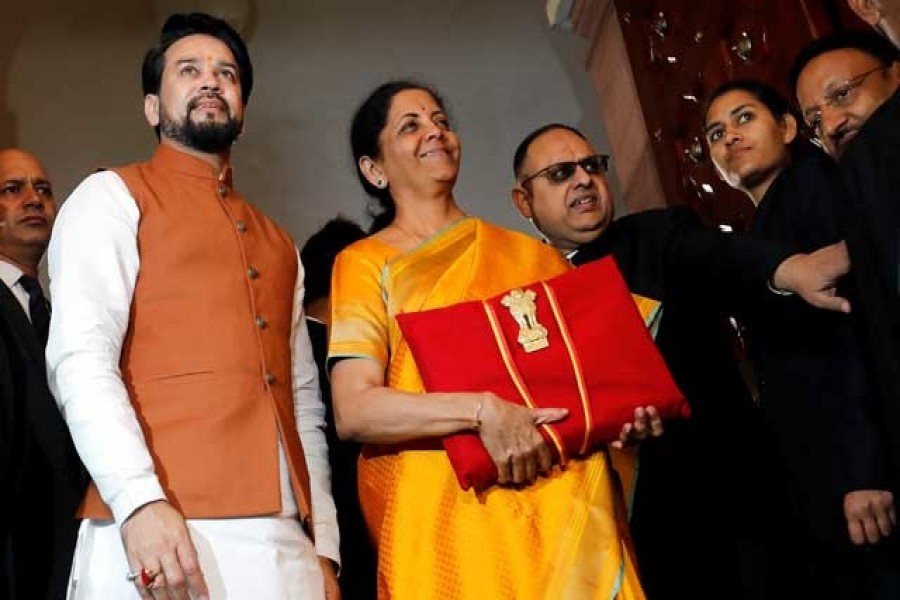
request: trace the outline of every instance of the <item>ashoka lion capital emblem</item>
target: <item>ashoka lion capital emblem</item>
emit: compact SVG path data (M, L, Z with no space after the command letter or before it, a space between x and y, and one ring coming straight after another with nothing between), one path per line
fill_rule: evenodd
M520 328L517 340L527 353L533 352L549 346L547 329L538 322L536 314L537 308L535 303L536 293L531 290L514 289L501 299L501 304L509 309L511 315Z

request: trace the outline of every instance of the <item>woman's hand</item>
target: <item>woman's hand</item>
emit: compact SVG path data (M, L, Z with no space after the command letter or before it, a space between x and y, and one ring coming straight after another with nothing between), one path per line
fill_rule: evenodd
M536 425L555 422L563 419L569 414L566 409L554 408L531 409L505 401L492 393L480 394L476 402L481 402L480 419L480 437L497 468L499 476L498 484L531 484L539 474L548 473L552 466L552 455L543 438L537 430Z
M654 406L637 407L634 412L634 421L623 426L618 440L612 442L611 446L617 449L622 449L627 445L639 442L649 437L658 437L662 435L663 431L663 424L658 412Z

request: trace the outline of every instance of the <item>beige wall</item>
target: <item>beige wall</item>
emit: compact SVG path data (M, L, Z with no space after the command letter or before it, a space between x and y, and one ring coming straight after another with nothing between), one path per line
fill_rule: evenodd
M568 122L583 128L602 150L609 149L597 118L597 100L584 67L585 43L569 30L555 31L547 26L542 3L509 0L230 0L224 4L246 10L250 51L258 73L243 135L234 152L237 186L250 199L282 223L301 241L337 212L362 220L366 199L355 178L347 137L350 118L357 104L375 86L388 78L414 76L436 85L445 96L465 148L457 198L466 210L501 224L526 230L509 203L511 156L518 141L530 130L548 121ZM142 118L139 69L143 53L154 39L160 7L192 5L171 0L32 0L18 4L0 22L0 117L0 145L20 145L36 153L44 161L62 198L93 168L141 159L151 152L156 140ZM208 0L200 6L216 6L215 0Z

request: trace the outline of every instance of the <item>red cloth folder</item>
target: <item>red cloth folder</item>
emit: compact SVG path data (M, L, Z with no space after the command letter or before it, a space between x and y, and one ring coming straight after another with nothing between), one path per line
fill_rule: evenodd
M412 353L427 392L491 392L508 401L533 407L565 407L570 412L563 421L538 427L558 461L564 464L569 457L587 454L599 446L617 439L623 425L632 421L635 407L654 405L663 418L687 417L690 410L652 339L613 258L608 258L574 269L552 279L519 288L523 294L510 301L510 291L482 301L470 301L438 309L399 314L396 319ZM499 473L476 432L461 432L445 437L443 442L462 489L483 489L495 483ZM540 337L540 328L546 329L546 347L528 352L519 340ZM529 316L528 300L521 302L522 295L529 296L533 293L534 316Z

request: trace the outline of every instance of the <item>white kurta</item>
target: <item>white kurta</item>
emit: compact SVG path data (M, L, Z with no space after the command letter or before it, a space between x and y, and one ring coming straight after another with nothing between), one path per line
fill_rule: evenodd
M113 171L92 174L68 197L56 220L48 254L54 310L47 350L49 381L82 459L114 517L114 521L86 521L79 535L70 593L75 598L137 598L136 590L125 579L129 571L118 529L134 510L149 502L165 498L119 370L120 353L127 329L131 302L140 267L137 234L140 212L125 184ZM297 512L280 443L282 515L267 517L187 521L214 598L250 598L254 600L321 597L322 583L316 555L338 561L338 533L335 510L330 491L330 472L324 430L324 406L320 397L317 374L302 311L303 271L298 259L292 332L292 376L295 416L309 471L316 540L314 548L297 523Z
M323 581L316 550L300 526L290 485L284 453L279 452L282 478L282 501L286 509L277 517L234 519L189 519L187 523L212 600L324 600ZM127 581L126 575L130 571L118 527L114 521L85 520L80 528L67 595L67 600L97 600L104 599L139 600L139 595L133 583Z

